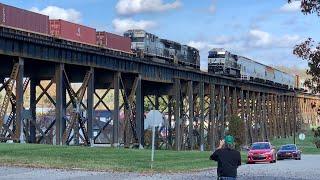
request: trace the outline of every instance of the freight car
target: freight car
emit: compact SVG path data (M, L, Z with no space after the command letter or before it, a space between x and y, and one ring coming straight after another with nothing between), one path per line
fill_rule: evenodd
M238 60L237 62L241 69L240 73L241 75L241 79L255 81L265 83L272 85L275 85L279 87L283 87L291 89L295 88L295 76L281 71L272 67L265 65L250 59L242 56L238 56Z
M131 42L130 38L128 38L114 34L108 32L102 31L98 31L100 32L96 32L96 39L97 45L108 48L113 49L120 50L126 52L131 52Z
M7 5L0 3L0 25L13 27L21 29L25 29L25 30L44 34L48 34L49 32L49 16L44 15L36 13L22 9Z
M133 51L141 56L150 58L152 60L157 62L166 63L180 64L186 67L192 67L190 68L200 69L200 60L199 51L195 48L172 41L164 39L162 39L155 35L147 32L143 30L129 30L124 33L124 36L131 39L131 48Z
M85 46L92 46L92 48L99 48L103 51L116 54L122 54L126 56L138 57L148 61L151 60L162 63L166 63L177 64L199 70L200 68L200 60L199 51L192 47L168 40L159 38L156 36L143 30L130 30L125 33L125 37L105 32L98 32L93 28L74 23L59 19L51 19L47 16L22 9L17 8L0 3L0 9L3 13L0 13L0 26L4 26L28 32L39 33L44 34L53 39L60 42L73 41L73 43L79 43ZM134 53L130 50L133 49Z
M216 48L209 51L208 60L208 72L212 74L218 74L226 76L230 76L238 78L245 80L254 81L268 84L291 89L296 88L296 84L297 84L296 80L296 76L286 73L274 68L260 63L245 57L233 54L221 48Z
M81 42L89 44L96 44L96 30L93 28L74 23L59 19L50 19L50 34L56 37L67 39L69 40Z

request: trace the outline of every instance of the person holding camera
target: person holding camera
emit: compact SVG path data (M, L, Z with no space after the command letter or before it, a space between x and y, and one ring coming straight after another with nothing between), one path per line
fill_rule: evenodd
M210 156L210 160L212 160L217 161L218 165L217 171L218 179L219 180L236 180L237 176L237 169L241 164L241 157L240 152L234 149L234 140L233 136L229 135L227 135L224 139L220 141L219 145L214 153Z

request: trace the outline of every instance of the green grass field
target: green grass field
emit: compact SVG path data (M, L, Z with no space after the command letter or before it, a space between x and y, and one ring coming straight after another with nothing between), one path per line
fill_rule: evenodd
M95 147L96 148L85 147L63 146L42 145L32 144L2 144L0 146L0 164L5 165L11 165L33 167L55 168L72 169L79 169L101 171L124 171L147 172L179 172L194 171L209 168L216 166L215 162L209 160L210 152L188 151L178 151L160 150L155 152L155 161L153 165L153 169L150 168L150 163L151 151L149 150L123 149ZM245 160L246 156L243 152L243 160Z
M64 146L60 146L33 144L10 144L0 143L0 165L11 165L31 167L56 168L71 169L77 169L101 171L123 171L146 172L180 172L195 171L210 168L216 166L215 162L208 160L211 152L187 151L181 151L159 150L155 152L155 161L153 165L153 169L150 168L150 164L151 150L147 149L143 150L118 148L88 147ZM313 143L313 138L311 133L307 133L306 140L302 141L297 138L297 144L304 154L320 154L320 149L317 149ZM272 140L272 142L277 148L284 144L293 143L293 137L288 138L276 139ZM242 151L242 161L246 162L246 153Z
M313 142L313 137L312 132L308 132L307 134L306 132L306 136L305 140L299 140L298 136L297 134L296 141L296 145L301 149L303 154L320 154L320 149L317 149L314 143ZM288 144L293 144L294 141L292 136L288 138L274 139L271 141L274 146L276 146L277 149L280 148L281 145Z

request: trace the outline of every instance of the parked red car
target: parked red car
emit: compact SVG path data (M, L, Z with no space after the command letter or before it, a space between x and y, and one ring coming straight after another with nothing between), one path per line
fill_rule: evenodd
M275 163L277 159L276 155L276 151L274 147L272 146L270 142L255 142L257 143L253 143L248 152L248 158L247 162L248 164L252 163L261 162L266 162Z

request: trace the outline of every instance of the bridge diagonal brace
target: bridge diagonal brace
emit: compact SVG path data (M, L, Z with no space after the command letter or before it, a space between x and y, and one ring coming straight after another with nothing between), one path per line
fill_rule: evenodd
M111 87L109 87L104 93L101 97L99 96L97 92L94 92L95 96L98 98L98 102L95 104L94 109L96 109L100 104L101 102L103 104L106 109L110 111L110 109L103 100L107 95L110 91L111 89Z
M84 95L88 86L89 80L92 75L93 72L91 70L87 71L82 84L77 94L72 88L70 82L67 75L66 71L64 70L65 79L66 84L66 88L69 94L72 103L76 111L72 113L70 117L69 124L63 134L63 141L67 143L68 145L70 135L73 129L74 133L74 134L71 139L75 138L75 143L78 144L78 136L80 136L79 131L79 126L83 131L84 135L86 133L84 129L85 129L83 124L81 120L81 114L80 110L82 103ZM84 140L85 144L89 144L88 139ZM85 135L86 139L87 135Z
M52 128L55 124L56 120L53 120L51 123L44 132L43 132L39 126L38 125L38 128L36 124L36 128L40 133L41 135L37 141L37 143L40 143L44 137L48 143L49 141L50 143L50 140L48 136L47 135L47 134ZM33 121L32 123L34 123Z
M51 80L48 85L44 88L40 83L39 86L42 91L36 100L36 104L37 103L41 100L44 95L46 95L46 96L53 105L56 105L55 101L53 99L48 93L47 91L50 89L53 83L53 80Z
M125 129L129 131L128 127L131 127L131 131L136 142L137 141L138 141L137 133L135 129L135 126L133 121L134 117L134 111L133 113L134 105L134 99L136 91L138 86L138 82L140 81L140 76L136 77L133 84L129 97L127 94L125 90L126 90L126 88L123 82L123 80L121 76L120 77L120 81L124 91L120 93L122 93L122 96L124 100L124 106L127 113L125 113ZM127 133L125 133L125 137L127 137L128 139L128 134L130 131ZM127 145L128 147L128 144Z
M99 131L98 131L96 136L94 137L94 141L99 137L102 132L103 131L108 127L111 121L112 120L110 120L106 122L103 127L100 127L97 123L98 128L99 126Z
M3 102L0 109L0 122L1 132L3 128L3 124L6 113L9 105L9 101L13 93L13 91L14 85L18 75L20 65L19 63L15 63L12 70L10 77L10 80L9 78L7 86L5 86L7 89Z

